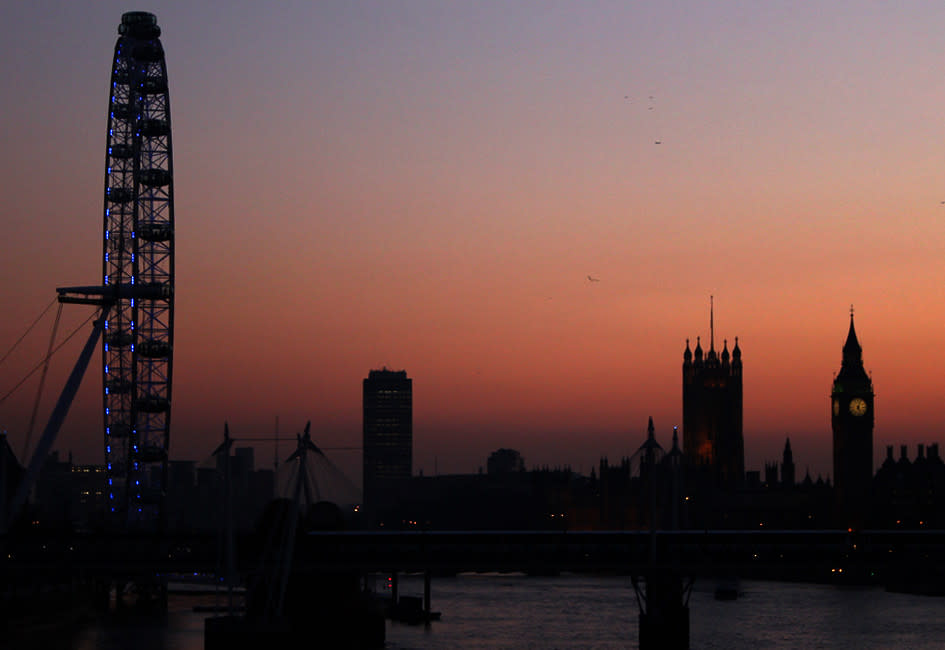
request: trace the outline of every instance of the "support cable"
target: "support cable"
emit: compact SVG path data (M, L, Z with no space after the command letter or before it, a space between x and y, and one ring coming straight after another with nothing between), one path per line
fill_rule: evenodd
M325 462L329 471L331 477L335 477L340 480L341 485L346 491L349 496L355 497L358 501L362 501L363 497L361 488L354 484L336 464L323 455L321 457Z
M45 361L41 361L35 366L14 386L6 393L0 396L0 406L14 393L37 371L44 365ZM84 321L80 324L52 351L53 356L56 353L70 340L87 324L100 314L96 311Z
M6 534L10 524L16 520L20 509L26 500L53 444L79 387L99 338L107 325L108 305L92 315L99 317L69 376L49 419L12 501L4 522L0 522L0 534Z
M38 388L25 438L20 457L26 459L28 453L38 411L50 362L52 355L59 324L61 319L63 304L59 302L59 305L53 326Z
M39 315L6 353L0 359L0 364L2 364L17 347L55 303L57 302L57 298L54 298L43 310Z

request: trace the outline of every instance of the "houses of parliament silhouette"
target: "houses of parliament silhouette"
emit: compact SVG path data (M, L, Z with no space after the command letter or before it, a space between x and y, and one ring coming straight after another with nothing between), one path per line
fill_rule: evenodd
M909 461L906 447L902 445L898 462L890 445L884 462L874 476L873 466L874 395L872 381L863 364L863 350L856 333L852 306L839 370L834 377L830 397L832 440L833 483L819 479L815 484L808 475L802 483L796 483L794 459L789 437L785 442L779 482L777 463L766 463L763 482L758 472L745 472L742 409L743 366L738 337L730 355L726 341L720 354L714 350L714 316L710 302L710 339L708 353L703 352L699 338L693 353L687 340L683 358L683 425L685 470L680 479L686 483L684 493L708 495L695 518L706 524L723 525L736 522L761 525L766 521L788 527L809 525L815 521L844 528L942 526L942 506L945 501L945 463L940 459L938 444L918 445L915 461ZM801 519L789 515L792 509L803 514Z
M708 353L704 353L698 337L694 353L687 339L683 365L683 424L686 479L701 490L714 489L730 492L744 487L746 479L744 458L743 419L743 378L742 355L737 336L731 355L725 341L720 355L714 349L714 309L710 299L710 340ZM873 458L874 396L872 382L864 367L862 349L855 331L853 310L851 306L849 329L842 350L841 367L834 379L831 394L831 411L833 466L833 520L843 526L860 528L869 520L873 483ZM786 442L782 467L783 488L795 485L793 456L788 438ZM766 465L766 485L776 482L776 466Z

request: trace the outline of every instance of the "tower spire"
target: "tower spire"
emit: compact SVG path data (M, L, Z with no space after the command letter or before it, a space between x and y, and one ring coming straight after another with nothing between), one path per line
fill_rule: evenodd
M862 364L862 349L857 338L854 325L854 311L851 304L850 315L850 322L847 339L843 348L843 359L844 363L857 364Z

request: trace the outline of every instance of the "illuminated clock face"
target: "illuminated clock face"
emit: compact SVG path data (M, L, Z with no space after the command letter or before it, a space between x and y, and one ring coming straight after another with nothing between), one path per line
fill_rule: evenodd
M861 416L865 414L867 410L867 404L863 399L859 398L855 398L850 402L849 407L850 413L855 416Z
M840 404L839 400L834 399L836 400L833 400L833 414L838 417L840 410Z

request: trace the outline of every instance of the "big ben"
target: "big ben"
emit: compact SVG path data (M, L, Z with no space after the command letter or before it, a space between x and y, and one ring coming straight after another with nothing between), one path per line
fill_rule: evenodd
M834 379L831 395L831 417L833 436L833 467L838 523L846 527L858 528L863 526L870 502L873 467L872 457L874 418L874 396L871 378L863 368L862 349L857 339L851 307L849 332L843 350L841 369Z

